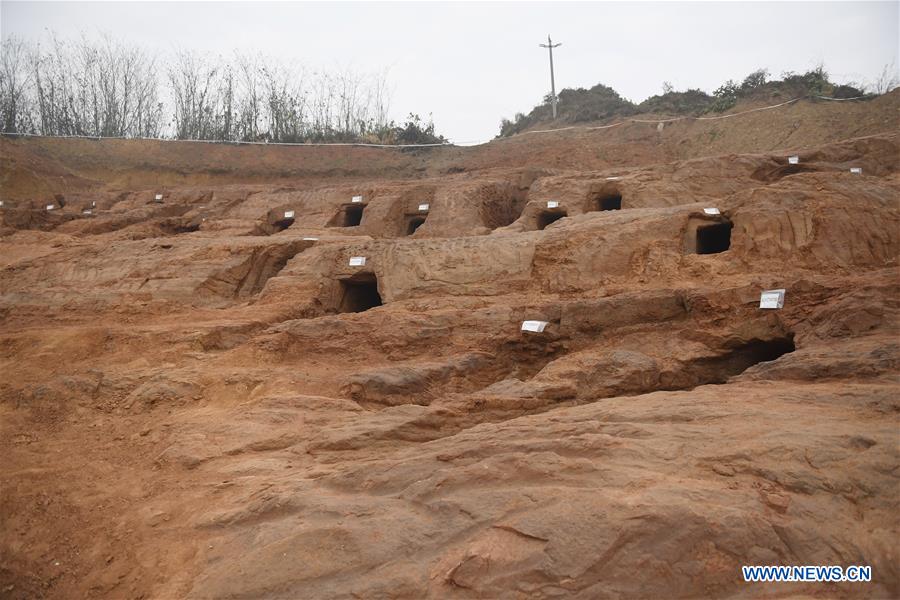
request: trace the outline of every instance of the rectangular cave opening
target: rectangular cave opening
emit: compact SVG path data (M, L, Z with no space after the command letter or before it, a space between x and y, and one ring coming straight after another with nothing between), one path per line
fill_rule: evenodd
M358 226L361 224L363 213L365 207L361 205L351 205L343 208L342 227L351 227Z
M419 227L425 223L427 217L421 216L415 216L407 219L407 223L406 230L405 234L408 236L413 235Z
M567 212L557 212L543 211L538 215L537 224L538 230L542 230L551 224L567 216Z
M361 312L383 305L382 299L378 291L378 284L377 277L372 273L356 274L353 278L341 280L341 299L339 309L340 313Z
M698 226L696 233L696 248L698 254L711 254L724 252L730 249L730 241L733 224L729 222L722 222L713 224Z
M595 210L600 211L620 210L622 207L622 198L621 194L611 194L597 197L595 202L596 202Z

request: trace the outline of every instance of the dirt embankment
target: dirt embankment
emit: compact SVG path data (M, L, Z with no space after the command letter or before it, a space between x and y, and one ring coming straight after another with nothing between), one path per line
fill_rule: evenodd
M637 166L729 154L761 153L802 148L894 131L900 129L900 89L874 100L863 102L802 101L773 110L751 113L716 121L684 120L666 124L661 130L656 123L631 123L605 130L568 130L556 133L525 134L474 147L447 147L397 150L361 147L310 147L117 140L18 138L0 138L0 193L6 199L43 201L56 194L165 188L192 185L274 184L311 186L330 182L422 178L501 167L574 170L594 170ZM759 106L743 102L726 114L739 113ZM640 115L633 118L666 119L666 115Z
M864 105L809 104L716 122L524 136L479 147L404 152L381 149L245 147L179 143L70 140L2 140L3 220L0 245L0 591L9 598L298 598L895 597L900 594L896 555L898 434L900 158L895 94ZM739 573L743 564L872 565L872 583L746 584ZM761 291L786 289L783 309L759 309ZM547 323L541 334L521 331L524 319Z

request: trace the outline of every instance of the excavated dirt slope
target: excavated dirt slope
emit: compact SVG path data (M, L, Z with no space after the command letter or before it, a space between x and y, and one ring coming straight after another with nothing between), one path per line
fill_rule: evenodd
M526 135L480 147L421 150L255 147L164 142L0 139L0 373L0 596L12 598L443 598L898 597L898 424L900 192L900 97L895 93L868 103L798 104L721 121ZM740 566L765 565L872 565L871 583L744 584ZM760 292L785 288L783 309L759 309ZM548 322L541 334L520 331L523 319Z

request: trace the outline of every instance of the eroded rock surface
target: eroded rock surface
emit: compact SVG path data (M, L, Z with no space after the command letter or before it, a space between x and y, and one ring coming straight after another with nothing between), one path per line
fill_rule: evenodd
M0 588L4 597L373 598L898 597L898 422L900 187L896 110L886 112L891 128L873 117L866 126L886 133L762 152L755 140L745 152L707 157L680 123L684 144L646 136L598 147L597 155L629 148L617 162L558 163L556 150L569 144L575 157L585 154L583 135L554 136L542 156L537 138L470 150L348 152L347 171L334 171L303 147L292 164L285 148L257 148L270 158L241 181L201 183L157 165L166 185L155 187L135 143L109 142L127 154L93 148L98 160L134 162L135 174L86 179L85 156L66 158L66 140L42 154L46 141L2 140L11 192L3 205L0 245L0 452ZM872 565L869 584L744 584L739 567L747 565ZM68 172L73 190L64 206L46 212L47 184L27 186L45 172ZM760 291L786 288L784 309L759 310ZM519 331L525 319L549 322L540 335ZM810 123L791 138L816 142L822 134ZM281 164L285 170L274 185L263 177ZM790 168L788 154L800 154L802 168ZM147 142L150 157L163 150Z

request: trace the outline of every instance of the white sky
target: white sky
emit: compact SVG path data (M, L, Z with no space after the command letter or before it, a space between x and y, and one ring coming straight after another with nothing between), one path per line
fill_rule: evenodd
M554 51L557 87L590 87L601 81L635 102L660 92L662 81L670 81L678 90L696 86L709 92L728 79L738 80L760 66L776 76L787 70L803 72L822 62L835 81L873 81L887 64L898 65L900 2L597 2L401 3L203 2L15 2L0 0L0 29L3 37L13 34L35 39L49 29L67 38L107 32L150 49L167 52L176 46L227 55L234 49L263 53L314 68L347 68L364 73L388 69L394 119L402 119L408 112L432 113L438 132L457 142L485 140L498 133L500 118L528 111L549 91L547 50L537 47L550 34L564 45Z

